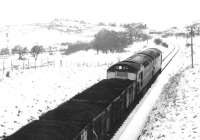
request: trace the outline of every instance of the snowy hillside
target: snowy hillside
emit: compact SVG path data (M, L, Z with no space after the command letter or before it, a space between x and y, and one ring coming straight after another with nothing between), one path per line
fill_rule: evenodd
M29 49L34 45L43 45L45 49L46 48L50 46L55 47L60 47L60 44L68 42L73 43L78 41L87 42L91 41L96 33L100 30L104 28L118 31L123 30L123 28L118 26L112 27L114 26L107 25L101 26L97 24L87 23L83 21L77 21L61 19L56 19L49 23L40 23L32 24L20 25L16 25L4 26L0 27L0 48L6 48L4 47L12 48L17 45L20 45Z

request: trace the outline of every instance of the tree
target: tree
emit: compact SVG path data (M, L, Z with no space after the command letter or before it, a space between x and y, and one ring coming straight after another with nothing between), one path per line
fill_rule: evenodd
M7 48L2 48L0 51L0 55L8 55L9 53L9 49Z
M159 38L155 39L154 38L154 42L156 45L160 45L162 42L163 41Z
M12 54L18 54L19 56L19 58L17 59L22 60L24 55L24 54L28 52L28 51L27 47L23 47L25 48L21 47L23 46L17 45L12 49Z
M27 47L24 47L22 51L24 55L25 54L29 52L29 51Z
M94 39L93 42L93 47L98 51L96 52L100 51L108 53L106 52L110 51L112 52L116 51L119 52L123 51L124 48L127 47L129 41L128 36L126 32L122 32L110 31L105 29L103 30L102 30L96 34Z
M168 48L168 44L166 42L162 42L161 44L163 47Z
M147 28L146 24L138 23L132 23L128 24L124 24L123 27L125 28L127 33L128 33L129 37L129 44L131 44L135 41L143 41L147 40L151 38L151 36L150 36L143 31L143 30Z
M43 46L39 45L36 45L31 48L31 53L35 60L35 69L36 67L36 62L39 54L43 52L44 50Z
M40 45L36 45L31 48L31 53L35 60L36 61L38 57L38 55L44 51L44 50L43 46Z
M109 27L110 26L116 27L116 23L109 23Z

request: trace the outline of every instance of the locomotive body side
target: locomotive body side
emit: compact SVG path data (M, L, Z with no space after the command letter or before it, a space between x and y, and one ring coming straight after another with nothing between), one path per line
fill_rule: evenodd
M151 80L153 76L153 67L154 67L153 63L153 59L147 55L141 54L137 54L135 58L134 57L133 61L136 61L142 65L142 70L139 74L139 78L137 80L139 92L138 90L139 93L143 88L147 86L147 85Z
M154 61L155 73L156 74L160 72L161 72L162 64L162 53L159 49L155 48L150 48L146 50L146 51L154 53L154 57L155 57Z

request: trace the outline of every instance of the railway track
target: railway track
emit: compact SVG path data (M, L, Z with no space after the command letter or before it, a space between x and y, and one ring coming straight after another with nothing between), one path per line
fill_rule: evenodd
M162 66L162 70L163 72L166 68L177 54L179 52L180 48L174 48L167 56L166 58L165 56L165 60L164 58L162 63L164 65Z
M174 47L167 55L163 57L162 61L165 61L170 55L171 54L175 51L176 48Z
M158 91L152 96L150 91L147 91L143 98L141 100L135 107L131 113L130 113L126 119L122 124L118 130L114 135L111 140L133 140L138 139L139 134L140 136L141 130L142 130L149 114L153 106L153 105L158 98L160 92ZM164 71L178 53L180 49L174 47L167 55L163 57L162 62L163 62L161 74ZM150 85L149 88L151 91L150 87L154 88L152 87L155 85ZM145 121L141 121L141 120L145 120ZM153 104L148 104L151 103ZM136 127L133 127L134 126Z

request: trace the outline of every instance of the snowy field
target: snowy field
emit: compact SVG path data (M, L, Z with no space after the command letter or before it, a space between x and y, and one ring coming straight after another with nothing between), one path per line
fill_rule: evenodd
M174 62L170 65L168 70L166 70L166 74L165 78L168 79L166 83L163 87L161 85L161 94L159 98L155 104L151 112L139 138L139 140L173 140L171 139L189 140L193 139L198 140L200 139L200 123L199 125L200 119L200 101L199 103L200 97L199 93L200 89L199 87L200 79L200 58L199 54L200 50L200 38L196 37L194 40L194 68L191 68L190 47L185 47L186 40L178 40L175 42L181 46L181 51L176 58ZM164 80L162 79L160 82Z
M79 21L70 21L60 20L56 21L56 20L49 23L34 24L20 25L14 25L2 27L0 25L0 48L4 48L6 47L10 48L10 49L15 47L13 46L19 45L23 47L27 47L29 49L33 47L35 45L43 45L44 48L48 48L49 46L54 47L60 47L59 45L62 43L74 43L78 41L85 42L89 42L93 39L95 34L102 29L106 29L110 30L121 31L125 29L119 26L117 26L113 27L108 25L100 26L96 24L90 23L82 23Z

